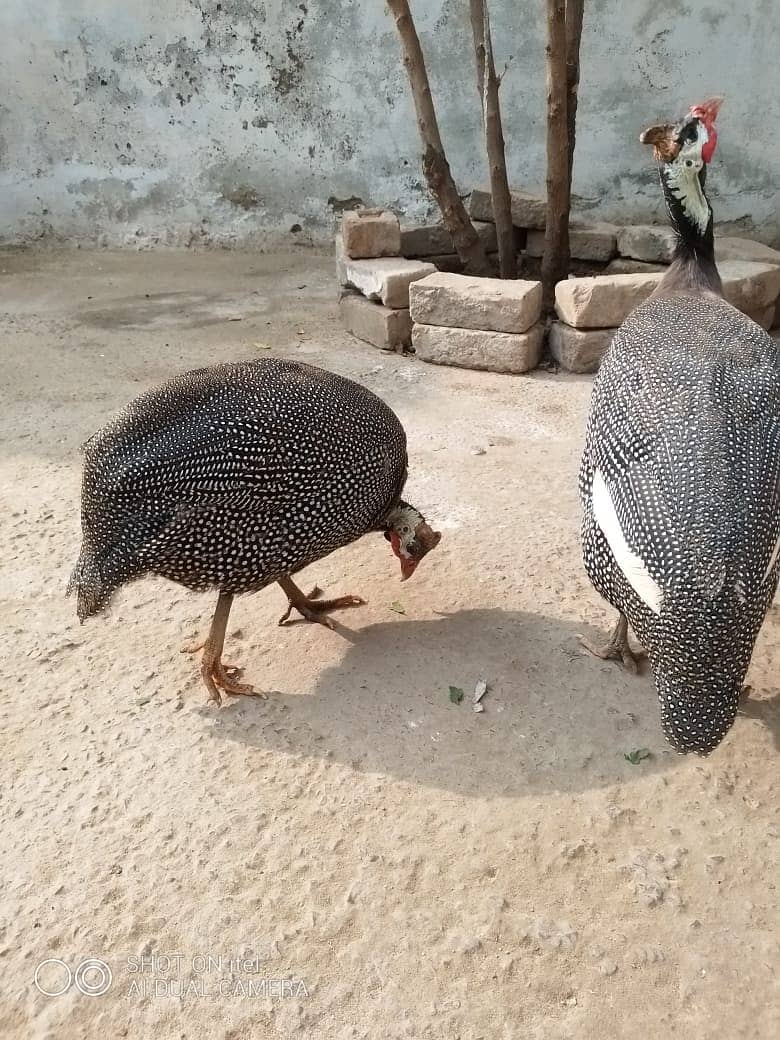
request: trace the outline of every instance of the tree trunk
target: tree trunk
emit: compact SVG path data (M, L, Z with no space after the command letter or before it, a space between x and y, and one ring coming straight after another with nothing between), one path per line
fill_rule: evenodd
M547 98L547 203L545 245L542 265L543 299L547 311L554 308L555 284L568 276L569 254L568 222L570 203L567 111L566 98L567 92L565 0L546 0L547 14L546 76Z
M487 276L493 272L483 247L468 216L453 179L442 144L421 47L407 0L386 0L395 20L404 52L404 62L413 95L419 130L424 148L422 160L424 174L440 208L444 223L467 273Z
M511 211L511 201L506 169L505 150L499 102L499 80L496 75L489 19L488 0L469 0L477 70L477 79L480 96L490 177L492 205L497 237L500 273L502 278L517 278L517 257Z
M567 122L569 189L571 193L572 176L576 136L576 120L580 71L580 44L583 25L584 0L566 0L566 61L567 75L566 79L567 91Z

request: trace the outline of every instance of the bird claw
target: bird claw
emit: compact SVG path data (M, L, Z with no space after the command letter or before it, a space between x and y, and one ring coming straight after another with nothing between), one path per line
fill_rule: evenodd
M642 651L636 653L629 648L627 640L621 640L611 639L604 644L597 645L589 641L582 635L578 635L577 639L581 646L589 653L602 660L615 660L621 662L625 670L634 675L639 674L639 661L647 655Z
M254 695L266 700L266 694L260 691L256 691L252 684L237 682L243 672L242 668L234 665L224 664L220 661L211 661L204 659L201 668L201 674L209 692L210 699L221 706L222 702L222 694L233 696L243 695L250 696Z

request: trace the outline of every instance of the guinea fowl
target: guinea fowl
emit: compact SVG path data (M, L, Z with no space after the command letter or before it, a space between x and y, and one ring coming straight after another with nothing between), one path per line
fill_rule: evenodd
M220 703L220 693L249 694L254 688L236 681L238 670L222 664L225 631L233 597L278 582L289 598L284 624L293 608L308 620L330 625L326 611L361 605L364 601L352 595L324 601L303 594L290 575L370 532L383 532L400 560L403 581L440 539L417 509L400 499L407 475L406 436L398 418L375 394L349 380L311 366L275 359L217 365L185 373L141 395L86 443L82 494L83 545L67 591L77 591L77 615L82 620L102 610L117 587L150 572L197 590L217 588L219 595L208 639L184 650L203 650L201 673L212 700Z
M721 99L693 107L683 120L646 129L639 140L653 145L665 198L678 241L673 262L651 297L628 317L614 337L595 384L580 476L580 493L584 511L582 534L585 566L593 585L621 615L606 647L585 646L600 657L621 659L626 667L637 670L627 639L629 621L650 658L660 703L663 731L678 752L711 753L732 726L756 638L777 589L780 566L780 351L764 330L724 300L714 256L712 212L704 191L706 170L716 147L715 122Z

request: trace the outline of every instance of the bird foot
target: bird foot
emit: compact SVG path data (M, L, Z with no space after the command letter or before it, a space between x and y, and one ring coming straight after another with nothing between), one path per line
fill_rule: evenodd
M305 620L314 623L318 623L332 629L333 625L332 621L327 615L328 611L350 608L365 605L366 601L358 596L347 595L327 600L321 600L322 590L316 586L307 596L288 598L288 608L278 621L279 626L287 624L293 609L297 610Z
M201 674L208 691L210 700L221 706L222 701L221 692L227 695L253 695L265 699L267 694L255 690L252 684L238 682L244 670L241 666L223 662L220 658L216 658L208 652L208 638L190 644L186 644L179 649L181 653L193 654L201 650L205 650L201 666Z
M646 656L644 651L635 652L630 649L627 638L618 638L613 635L605 644L597 645L589 641L583 635L578 635L578 641L585 650L594 656L604 660L616 660L621 662L624 669L632 674L638 674L640 661Z
M242 668L236 666L224 664L220 659L213 659L208 654L204 654L201 669L201 674L209 694L209 699L221 706L222 700L221 694L236 696L240 695L257 696L266 700L266 694L261 691L256 691L252 684L237 682L243 672Z
M209 634L206 638L180 648L182 653L195 653L203 649L200 671L210 699L218 705L222 705L222 695L255 695L265 699L266 694L255 690L251 684L238 682L243 670L237 666L224 663L222 659L226 627L233 597L231 593L220 592L218 599Z

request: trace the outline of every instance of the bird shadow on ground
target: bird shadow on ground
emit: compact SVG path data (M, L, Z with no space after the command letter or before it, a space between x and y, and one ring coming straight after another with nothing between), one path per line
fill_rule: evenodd
M740 703L739 715L750 719L757 720L762 723L772 736L776 749L780 752L780 691L769 698L759 699L750 697Z
M474 609L443 615L432 621L403 620L373 624L355 632L338 623L336 630L350 642L341 661L325 669L306 693L270 692L267 700L238 698L222 709L212 733L215 739L230 739L257 748L345 763L358 771L392 776L404 781L475 796L498 795L518 797L534 791L578 791L627 782L674 767L680 760L667 746L660 731L657 702L650 675L629 676L616 665L584 655L575 638L582 626L542 615L496 609ZM473 712L473 691L480 677L489 683L482 714ZM638 748L649 748L652 755L633 766L624 755Z

